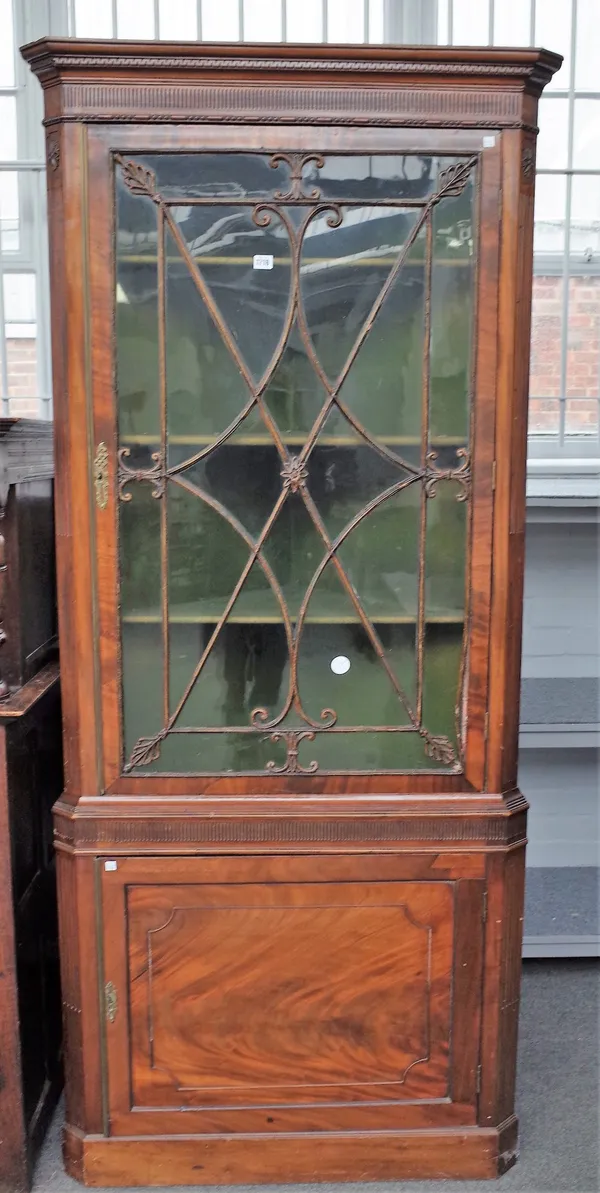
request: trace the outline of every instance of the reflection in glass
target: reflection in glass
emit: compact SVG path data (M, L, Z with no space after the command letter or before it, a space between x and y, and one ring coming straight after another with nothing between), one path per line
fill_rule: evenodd
M330 227L328 210L316 216L308 226L304 240L301 262L301 291L307 323L316 354L329 379L334 382L346 364L351 350L364 328L376 300L379 296L416 221L418 213L414 210L378 207L361 207L344 210L340 226Z
M117 171L117 209L118 221L116 275L116 376L118 395L119 427L121 436L157 434L159 428L158 303L156 210L152 201L144 196L133 197L125 188Z
M447 476L466 466L469 435L474 268L473 187L420 208L390 204L426 203L449 160L411 155L331 155L321 167L310 159L292 175L291 159L271 166L266 154L150 155L138 160L154 173L153 198L127 190L117 167L117 380L123 492L132 499L120 502L124 749L133 773L225 773L300 770L379 770L451 769L461 750L456 723L463 644L468 515L467 488ZM447 739L450 756L432 758L426 748L432 735ZM164 344L160 345L159 281L164 276ZM145 760L132 755L141 738L157 744ZM426 265L428 219L433 249L430 293ZM285 196L276 212L264 207L277 189ZM428 367L425 371L427 313L431 314ZM157 228L164 226L164 272ZM316 186L324 199L307 199Z
M217 207L171 207L170 212L185 243L189 256L187 267L195 268L203 286L209 290L208 305L214 304L213 324L223 323L254 380L259 381L267 370L283 330L290 287L290 248L286 230L279 216L267 211L264 218L271 218L265 228L253 221L251 207L221 206ZM268 259L269 268L256 268L255 256Z
M435 207L433 215L433 258L431 292L430 382L429 419L431 440L438 438L467 438L471 394L470 388L474 266L472 187L468 185L460 196L449 198Z

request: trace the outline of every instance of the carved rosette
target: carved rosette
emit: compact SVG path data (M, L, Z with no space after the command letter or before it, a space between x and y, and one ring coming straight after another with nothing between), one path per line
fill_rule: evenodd
M308 478L308 471L301 457L297 456L291 455L283 466L280 474L282 478L284 489L288 489L294 494L304 487L306 479Z

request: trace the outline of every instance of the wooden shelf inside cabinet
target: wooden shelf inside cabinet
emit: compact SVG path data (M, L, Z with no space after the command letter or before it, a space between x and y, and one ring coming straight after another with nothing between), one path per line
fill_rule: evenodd
M302 265L310 265L321 264L328 267L338 269L380 266L394 266L397 256L384 256L367 256L354 259L338 258L328 256L320 257L307 256L302 258ZM253 256L223 256L190 254L195 265L253 266ZM131 254L120 252L117 259L120 264L156 264L158 260L157 254ZM471 255L453 258L435 258L435 267L467 267L473 265L474 259ZM425 260L411 257L403 267L407 270L424 268ZM290 266L292 258L273 256L273 266ZM183 264L181 256L165 255L165 264Z
M367 442L359 436L331 436L320 434L316 442L313 451L320 447L364 448ZM251 446L275 447L274 440L270 434L247 436L236 433L234 440L227 439L219 443L218 447L247 447ZM209 446L216 443L219 435L188 435L176 433L168 434L168 444L175 446ZM156 434L123 434L120 439L122 446L159 446L162 439ZM422 442L418 436L403 436L377 435L376 440L384 446L395 447L403 446L420 447ZM465 437L440 436L432 436L428 442L430 447L465 447ZM283 444L290 447L302 447L306 443L308 432L298 434L285 434L281 436Z
M171 609L168 618L169 624L217 624L223 609L206 610L195 606L185 610ZM226 623L239 624L283 624L283 618L268 614L262 614L258 610L254 612L229 614ZM162 621L161 611L157 608L124 613L122 618L123 624L156 624ZM417 615L384 613L374 615L370 613L370 620L375 625L417 625ZM304 620L305 624L336 625L358 624L357 617L331 614L309 614ZM451 611L437 614L427 614L424 620L427 625L463 626L464 617L461 613ZM293 625L297 622L297 615L290 614L290 620Z
M67 788L55 812L60 903L67 1104L64 1156L70 1174L93 1186L280 1184L351 1180L482 1180L502 1175L519 1154L514 1101L527 805L516 786L525 491L526 405L538 98L562 59L533 48L90 41L45 39L22 50L45 94L57 460L57 537Z

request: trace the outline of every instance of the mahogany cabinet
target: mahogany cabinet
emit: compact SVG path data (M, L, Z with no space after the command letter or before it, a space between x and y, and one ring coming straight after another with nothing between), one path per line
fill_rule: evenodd
M535 137L538 95L562 60L548 51L312 46L220 46L43 40L22 51L45 87L57 437L57 516L66 785L56 810L67 1086L67 1170L91 1186L495 1176L518 1155L514 1104L526 818L516 776Z

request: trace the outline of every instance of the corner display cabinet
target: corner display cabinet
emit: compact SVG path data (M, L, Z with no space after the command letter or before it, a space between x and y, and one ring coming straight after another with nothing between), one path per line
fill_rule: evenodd
M89 1185L208 1184L420 1177L484 1178L502 1173L516 1158L515 1082L526 815L516 776L535 138L538 96L562 60L547 51L400 47L199 45L44 40L23 50L45 89L51 251L60 625L67 779L56 811L67 1082L66 1165Z

